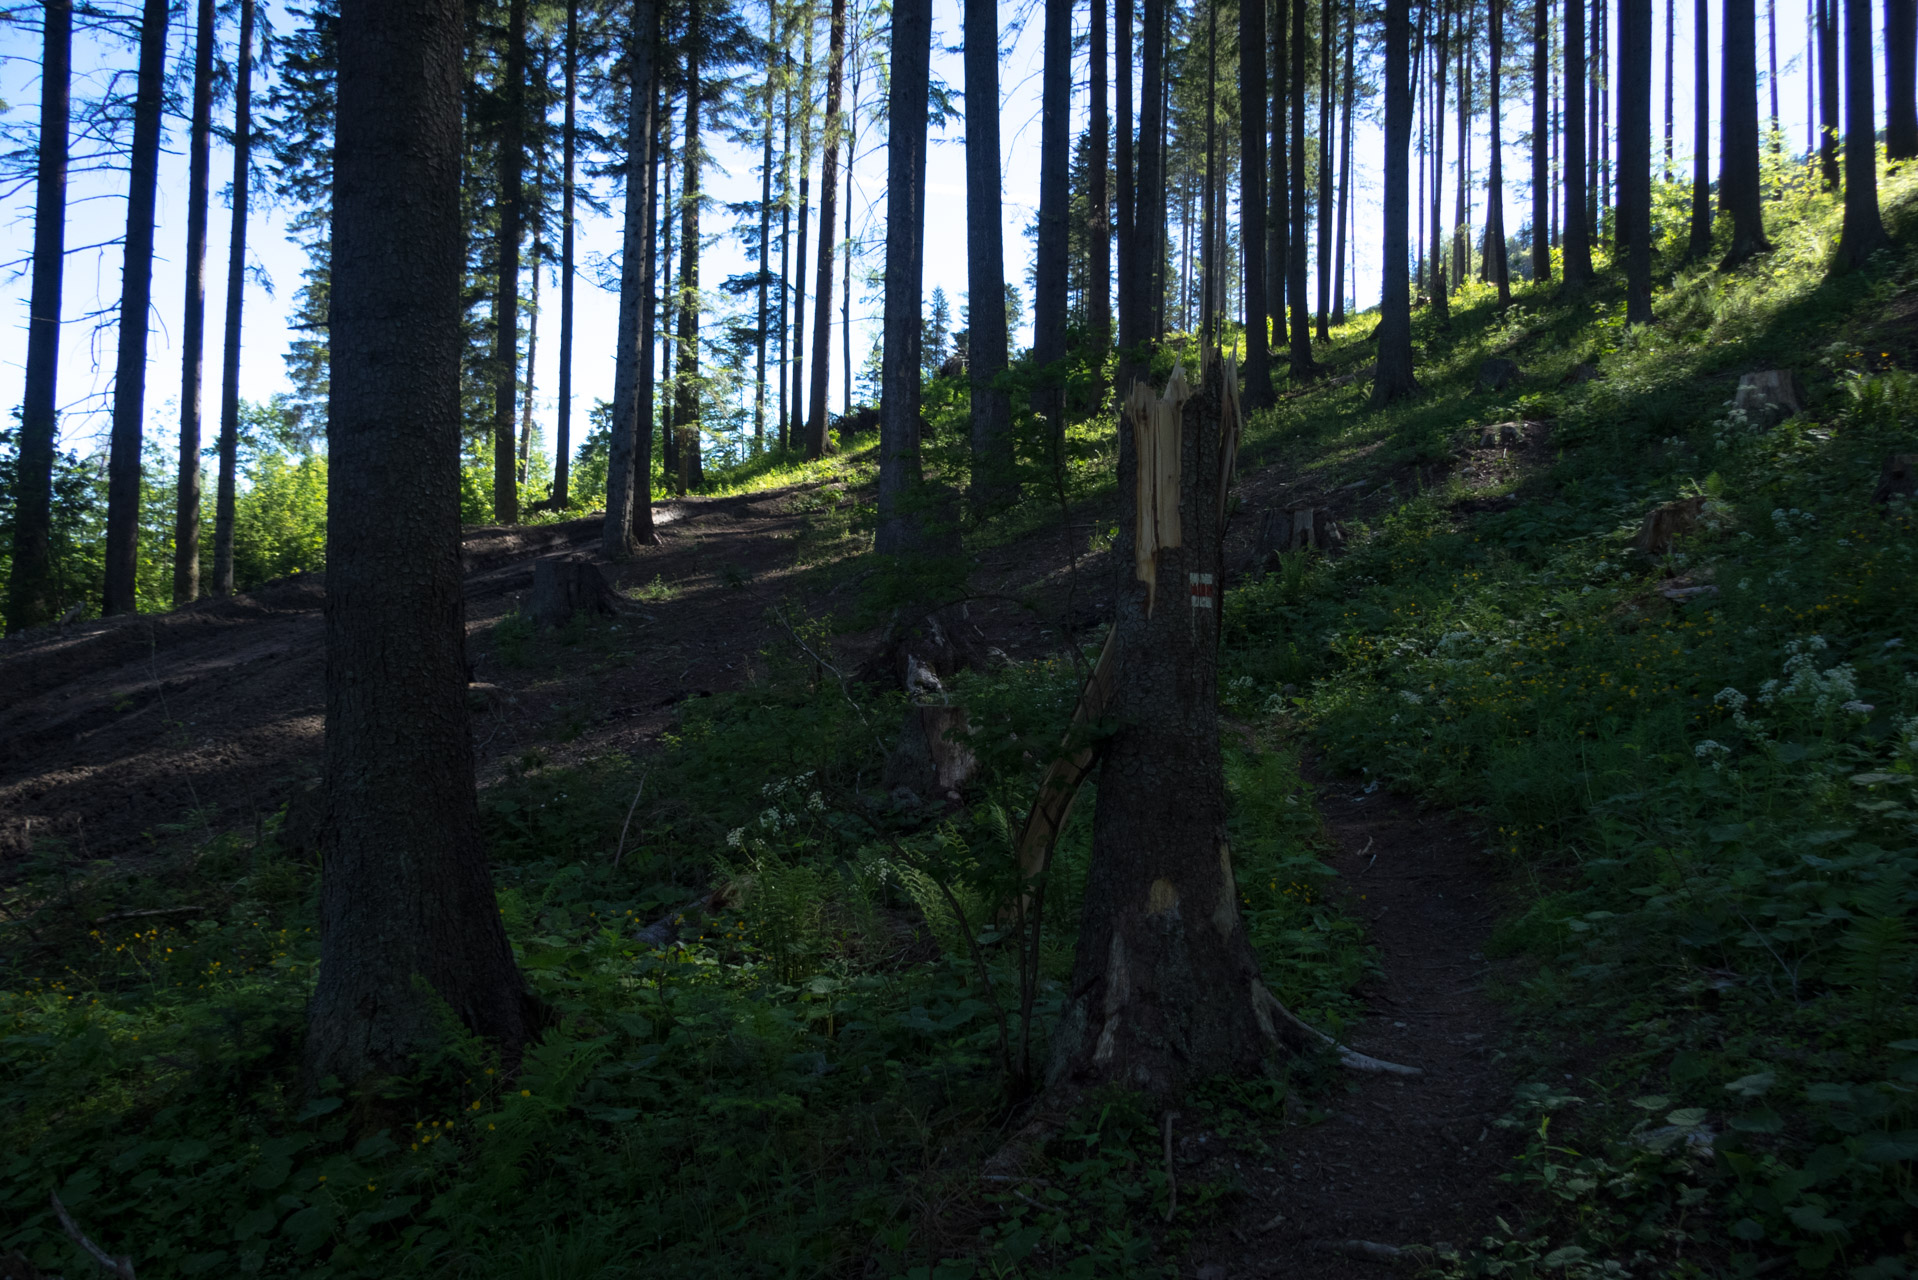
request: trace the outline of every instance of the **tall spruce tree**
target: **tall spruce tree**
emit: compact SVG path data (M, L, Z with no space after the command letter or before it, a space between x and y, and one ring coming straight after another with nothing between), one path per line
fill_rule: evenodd
M233 175L231 181L231 221L228 252L222 370L220 431L217 446L219 465L215 504L214 592L222 597L235 591L234 541L236 518L239 414L239 384L243 339L244 292L247 256L247 225L251 204L252 106L256 0L240 0L240 37L236 61Z
M834 261L837 247L832 241L837 201L839 152L844 125L841 115L846 38L846 0L831 0L826 102L823 122L824 142L820 191L820 228L816 282L812 365L806 439L806 457L815 459L823 456L829 445L827 405L830 369L830 335Z
M1267 324L1269 309L1267 292L1265 159L1266 151L1265 0L1239 0L1240 202L1240 240L1244 274L1243 317L1246 332L1245 399L1248 409L1263 409L1274 403Z
M1846 93L1845 184L1841 237L1832 261L1832 272L1841 273L1862 268L1874 253L1891 246L1879 210L1876 182L1876 138L1871 17L1871 0L1844 0Z
M1062 439L1064 416L1063 361L1067 352L1071 97L1072 93L1072 0L1045 0L1040 132L1038 232L1035 254L1032 356L1038 377L1032 400L1033 409L1048 419L1055 439Z
M1382 277L1377 362L1371 398L1372 408L1379 409L1416 390L1411 337L1409 263L1412 248L1409 241L1410 153L1412 118L1410 0L1386 0L1384 15L1384 145Z
M1619 237L1625 244L1627 324L1649 324L1652 320L1651 239L1651 158L1652 0L1620 0L1619 182Z
M967 367L970 392L970 502L976 514L984 515L1008 503L1017 492L1010 398L1001 381L1007 362L1006 294L1002 221L997 0L966 0L964 10L964 48L967 209L968 299Z
M205 295L210 159L213 47L217 34L214 0L198 0L191 110L188 138L188 202L182 342L179 451L174 530L172 600L175 608L193 602L199 594L201 478L200 443L202 432L205 331Z
M1588 79L1585 52L1585 17L1583 0L1564 0L1565 66L1565 107L1562 131L1565 153L1563 172L1563 288L1570 293L1582 290L1592 279L1590 204L1587 186L1588 168L1584 161L1587 99L1582 87Z
M1729 215L1732 225L1731 244L1722 264L1730 268L1771 247L1763 226L1756 73L1756 25L1754 0L1723 0L1724 37L1721 77L1722 91L1719 122L1722 157L1720 189L1722 209Z
M608 452L609 456L602 548L611 559L627 558L641 545L655 542L650 506L652 392L649 364L656 264L654 241L656 191L653 180L658 168L656 60L660 21L656 0L634 0L626 57L628 75L624 178L626 202L623 219L618 321Z
M1710 184L1711 130L1709 67L1709 0L1694 0L1694 27L1693 38L1694 60L1694 151L1687 261L1704 261L1712 252L1713 220Z
M515 435L518 400L520 244L523 230L525 85L527 52L527 0L508 0L508 21L500 97L502 120L498 148L498 192L496 244L495 306L496 328L493 368L493 403L494 521L503 524L517 523L519 517Z
M931 0L895 0L892 13L891 70L888 103L888 168L884 316L881 382L877 549L880 555L898 555L921 550L924 544L924 523L913 497L921 479L920 436L924 200L932 14Z

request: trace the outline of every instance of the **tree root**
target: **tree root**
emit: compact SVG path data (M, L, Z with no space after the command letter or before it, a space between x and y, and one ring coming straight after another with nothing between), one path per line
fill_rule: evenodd
M1295 1048L1314 1051L1327 1046L1334 1051L1342 1066L1350 1070L1414 1077L1424 1074L1421 1068L1402 1065L1369 1056L1340 1043L1297 1017L1259 982L1255 998L1273 1021L1275 1035Z

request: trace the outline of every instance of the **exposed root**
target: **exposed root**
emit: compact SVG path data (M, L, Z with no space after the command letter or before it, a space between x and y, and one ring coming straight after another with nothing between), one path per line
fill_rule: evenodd
M1297 1048L1313 1050L1328 1046L1336 1053L1341 1065L1350 1070L1406 1076L1422 1076L1422 1069L1390 1062L1359 1053L1299 1019L1261 984L1257 984L1257 995L1267 1012L1275 1018L1275 1030L1280 1037Z

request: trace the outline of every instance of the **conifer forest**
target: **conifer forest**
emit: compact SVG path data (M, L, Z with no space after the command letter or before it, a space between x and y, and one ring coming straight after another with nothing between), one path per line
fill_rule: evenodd
M686 1277L1677 1280L1918 1276L1918 0L1183 0L0 0L0 1120L0 1280L218 1276L562 1280Z

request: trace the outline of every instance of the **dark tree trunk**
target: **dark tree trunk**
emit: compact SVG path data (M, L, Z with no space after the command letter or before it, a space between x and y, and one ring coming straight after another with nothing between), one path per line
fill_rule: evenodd
M1768 81L1770 113L1769 124L1769 148L1774 156L1782 153L1780 105L1778 82L1776 0L1767 0ZM1668 32L1667 73L1670 69L1669 36ZM1668 84L1667 97L1668 119L1670 93ZM1669 21L1669 10L1673 0L1667 0Z
M1115 143L1117 235L1117 343L1121 348L1137 340L1136 291L1128 282L1139 268L1140 249L1138 244L1135 169L1137 150L1134 139L1133 0L1114 0Z
M1384 43L1385 145L1383 187L1383 215L1384 223L1378 356L1371 403L1377 409L1417 389L1413 371L1408 263L1412 252L1409 242L1410 152L1413 113L1410 60L1410 0L1386 0Z
M221 414L218 444L219 468L215 504L214 593L227 597L235 591L234 553L239 415L239 381L243 333L242 323L247 253L247 222L250 209L251 93L256 0L241 0L241 27L235 80L234 168L231 183L231 225L228 257L222 371Z
M1535 282L1549 281L1551 275L1550 196L1553 189L1550 170L1550 147L1552 135L1549 118L1550 83L1549 50L1550 0L1534 0L1532 66L1532 125L1531 172L1533 188L1531 229L1532 277ZM1669 67L1667 117L1669 122ZM1670 146L1668 129L1667 153L1669 162Z
M1241 917L1227 838L1216 696L1218 624L1216 583L1222 570L1222 482L1230 436L1220 363L1208 358L1202 394L1192 396L1178 373L1165 401L1137 386L1120 417L1120 493L1147 493L1144 503L1121 502L1119 545L1129 550L1114 624L1120 673L1105 713L1119 728L1104 744L1093 831L1093 854L1080 920L1070 993L1053 1040L1050 1080L1083 1087L1109 1083L1164 1096L1199 1078L1257 1073L1279 1049L1271 1009Z
M1487 206L1485 236L1485 270L1496 287L1501 307L1509 306L1511 299L1504 221L1501 121L1502 101L1503 28L1504 20L1502 0L1490 0L1489 125L1489 161L1487 175Z
M845 374L842 386L842 412L849 417L852 413L854 379L852 357L851 318L850 310L853 274L853 231L854 171L857 154L857 126L860 98L860 73L862 66L856 40L852 57L854 68L850 110L847 119L846 142L848 160L845 166L845 198L842 271L845 284L841 292L841 316L842 362Z
M1334 0L1322 0L1319 35L1319 100L1318 193L1316 213L1316 284L1317 288L1316 331L1319 342L1329 341L1328 323L1332 272L1331 253L1334 199L1333 190L1334 157L1333 148L1336 47Z
M789 443L786 372L788 335L787 321L788 305L791 292L790 267L792 233L791 178L790 168L792 153L792 89L789 74L783 95L781 162L781 219L780 284L776 308L777 324L776 382L777 386L776 445L783 450ZM786 57L783 44L781 57Z
M1064 427L1064 368L1068 302L1069 190L1072 71L1072 0L1045 0L1044 49L1040 135L1038 230L1035 252L1033 361L1036 377L1031 408L1048 419L1055 440L1062 438Z
M1268 303L1266 287L1265 162L1266 149L1265 0L1241 0L1239 25L1240 159L1241 184L1240 207L1244 308L1243 315L1246 332L1245 403L1249 409L1263 409L1274 403L1267 330Z
M687 7L686 52L686 110L683 136L678 323L675 365L673 427L676 443L676 473L679 493L703 484L702 428L699 380L700 276L700 204L702 196L702 45L701 23L703 0L691 0ZM822 243L830 228L822 223ZM824 311L824 299L815 302Z
M1694 165L1687 261L1702 261L1711 255L1712 247L1713 221L1710 187L1710 155L1711 123L1709 81L1709 0L1694 0Z
M1107 0L1091 0L1090 65L1088 219L1086 232L1089 250L1086 310L1096 369L1101 367L1112 340L1111 259L1110 191L1108 182L1110 169L1109 148L1111 129L1108 107L1107 42Z
M1165 0L1143 0L1142 22L1139 148L1134 223L1135 259L1131 272L1121 271L1121 346L1125 360L1140 364L1146 359L1142 346L1157 337L1156 318L1164 290L1160 274L1165 232L1166 186L1165 149L1163 144L1165 75ZM1123 374L1120 383L1122 394L1129 380Z
M1214 185L1219 182L1217 136L1217 7L1208 5L1208 23L1206 81L1206 127L1202 182L1201 253L1203 281L1199 309L1199 329L1204 346L1218 343L1218 328L1223 319L1217 307L1219 293L1217 245L1224 229L1215 214L1217 203Z
M921 513L912 510L921 477L920 436L924 198L928 113L929 66L932 29L931 0L895 0L892 19L891 70L888 104L888 169L884 314L881 383L877 553L895 556L923 549L924 522Z
M533 221L532 238L529 267L531 287L528 303L528 339L524 381L518 397L519 422L515 478L518 486L526 485L529 476L538 330L540 306L541 264L544 253L542 219L536 216ZM544 164L536 162L534 189L541 192L544 188Z
M633 502L632 535L636 543L657 543L651 504L654 429L659 368L662 313L658 305L666 277L652 251L660 237L659 230L668 199L662 199L662 185L670 188L669 136L648 145L643 236L645 251L643 292L641 302L639 360L634 406L637 415L629 490ZM656 1L643 5L635 0L634 21L648 49L645 68L633 67L631 75L643 70L653 85L648 123L665 133L665 88L660 70L664 64L664 24ZM670 439L670 430L662 431L662 445Z
M169 14L167 0L146 0L143 11L130 158L130 176L116 370L108 468L108 508L105 547L103 613L110 615L134 612L136 605L144 400L161 120L164 98L165 47Z
M1354 68L1356 33L1356 10L1348 7L1345 16L1346 31L1340 130L1340 154L1338 184L1332 320L1334 324L1344 324L1346 297L1345 280L1352 151L1352 120L1355 92Z
M1565 104L1562 136L1565 148L1563 210L1564 227L1562 232L1564 285L1567 291L1581 291L1592 278L1587 170L1583 160L1586 126L1586 98L1583 88L1587 79L1583 0L1564 0L1565 64Z
M1839 43L1837 0L1815 0L1819 73L1820 133L1818 151L1825 190L1839 190L1841 174L1837 150L1839 133L1842 127L1840 117ZM1731 16L1726 17L1728 40L1731 34Z
M213 0L199 0L198 6L191 114L188 137L189 179L182 351L179 454L174 533L172 602L176 608L198 599L201 489L200 442L202 434L206 272L211 118L212 47L215 36L215 8Z
M16 488L7 627L11 633L49 622L57 612L51 555L52 470L57 434L57 380L63 284L71 72L72 0L48 0L43 11L40 118L37 145L36 205L27 353Z
M846 0L832 0L824 125L825 140L820 189L820 229L816 277L813 346L805 455L813 460L822 457L829 447L828 413L834 261L837 249L830 236L836 220L840 136L843 126L840 116L846 31Z
M1724 0L1724 30L1720 132L1723 153L1720 202L1732 221L1732 243L1722 265L1733 266L1771 248L1763 228L1760 184L1754 0Z
M769 339L770 250L773 156L775 65L779 49L778 32L770 31L765 54L767 67L763 93L762 176L759 227L756 357L754 397L754 453L764 448L767 389L767 351Z
M522 229L526 40L526 0L509 0L501 105L503 119L500 139L497 247L494 466L494 519L501 524L515 524L519 519L515 445L515 423L518 400L518 347L520 244Z
M641 543L653 543L650 501L651 383L643 368L652 349L648 323L654 290L654 174L657 170L655 108L656 50L659 16L655 0L635 0L628 52L629 103L619 311L602 549L610 559L626 559Z
M1619 130L1619 234L1625 241L1627 324L1649 324L1652 320L1651 241L1651 154L1652 0L1621 0Z
M1307 290L1307 273L1305 119L1307 43L1306 0L1291 0L1291 175L1290 248L1287 289L1291 302L1290 375L1296 384L1316 375L1311 346L1311 316Z
M1871 0L1845 0L1844 16L1846 125L1844 210L1841 235L1831 268L1837 274L1863 267L1874 253L1891 245L1880 215L1876 186L1876 157L1873 59L1871 21Z
M982 515L1009 504L1017 494L1010 396L998 382L1006 370L1008 345L1002 219L997 0L965 0L965 103L968 261L968 375L970 391L970 438L972 452L969 497L975 512Z
M1289 270L1289 205L1291 197L1288 162L1288 123L1286 87L1288 81L1287 28L1289 13L1286 0L1272 0L1268 67L1271 79L1270 106L1268 204L1270 222L1267 246L1267 307L1272 319L1272 347L1274 354L1288 343L1287 314L1287 278Z
M561 289L558 385L555 443L555 475L549 504L556 512L568 507L571 457L572 361L574 335L576 105L578 65L578 0L567 0L564 46L564 101L562 131L562 234L560 284Z
M459 527L460 175L463 8L459 0L342 0L339 28L338 114L331 288L325 791L320 971L309 1006L304 1068L310 1088L332 1077L350 1085L410 1071L420 1055L443 1043L442 1010L495 1044L510 1072L528 1034L526 1003L482 853L465 685Z
M1449 45L1451 6L1448 0L1439 0L1440 11L1433 64L1432 93L1432 151L1430 209L1430 286L1434 311L1441 326L1449 324L1449 290L1443 250L1444 241L1442 220L1446 94L1450 56Z
M674 396L676 344L674 333L677 310L677 278L674 253L675 234L674 217L677 206L673 193L671 133L673 129L669 92L662 92L661 110L663 191L658 214L663 248L658 277L657 316L654 333L664 384L658 388L642 382L648 400L657 395L660 402L661 423L660 440L662 464L669 484L675 484L678 473L678 443L674 427L676 405ZM655 52L655 68L665 68L666 42L663 37Z
M1471 71L1472 67L1473 41L1465 24L1471 16L1470 0L1461 9L1461 24L1457 63L1457 92L1456 113L1459 179L1455 188L1452 275L1453 288L1461 288L1471 272L1471 249L1469 231L1469 202L1472 184L1470 123L1473 112Z
M1886 0L1885 34L1887 111L1886 136L1888 158L1893 161L1918 158L1918 0Z
M804 52L798 105L801 137L797 250L793 280L794 293L792 401L788 440L796 448L804 438L804 405L802 381L806 373L805 348L806 294L804 284L805 266L807 262L810 208L810 170L812 154L812 116L811 91L814 62L814 14L810 0L801 5L800 20L804 25Z
M1604 0L1592 0L1589 45L1587 128L1586 226L1593 241L1602 241L1604 230L1602 218L1605 199L1605 181L1600 159L1601 135L1605 126L1604 114L1605 52L1603 44Z
M1663 108L1663 181L1674 181L1675 144L1674 129L1675 13L1676 0L1665 0ZM1775 28L1774 24L1773 91L1774 120L1773 124L1776 129L1775 46Z

